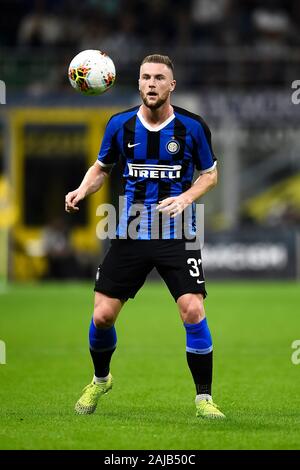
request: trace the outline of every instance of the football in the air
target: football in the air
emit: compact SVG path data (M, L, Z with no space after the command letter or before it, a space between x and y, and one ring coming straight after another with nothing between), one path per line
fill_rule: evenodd
M85 50L76 55L72 60L69 66L68 75L71 85L78 91L87 95L98 95L103 93L113 86L116 76L115 66L111 58L103 52L98 50Z

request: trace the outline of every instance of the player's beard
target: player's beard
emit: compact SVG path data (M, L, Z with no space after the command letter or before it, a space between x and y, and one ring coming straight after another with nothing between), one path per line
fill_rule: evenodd
M154 103L148 100L147 94L140 91L140 95L143 102L145 106L151 109L155 110L161 107L167 100L169 96L170 92L168 91L167 91L155 102Z

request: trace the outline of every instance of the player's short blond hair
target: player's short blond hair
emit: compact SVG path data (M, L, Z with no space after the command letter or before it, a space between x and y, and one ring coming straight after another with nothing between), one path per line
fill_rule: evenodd
M174 75L174 67L173 63L169 57L164 55L156 54L151 54L153 55L149 55L144 58L141 64L141 66L146 63L158 63L165 64L172 72Z

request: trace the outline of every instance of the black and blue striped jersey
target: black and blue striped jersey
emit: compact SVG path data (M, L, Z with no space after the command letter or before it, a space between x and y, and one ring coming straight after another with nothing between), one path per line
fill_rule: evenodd
M131 212L131 206L143 205L143 215L139 214L139 223L137 227L137 239L152 239L151 228L157 215L155 209L158 202L168 197L177 196L189 189L192 183L195 169L203 173L212 170L216 164L216 158L213 152L211 142L211 133L205 121L199 116L173 105L174 112L167 120L158 127L152 128L143 118L138 106L112 116L107 125L98 157L98 163L103 167L112 167L121 158L123 167L124 193L126 199L120 219L116 237L126 237L129 223L136 214ZM160 227L160 238L177 238L175 223L171 220L165 223L165 227ZM192 207L189 224L190 228L190 235L195 234L194 219L194 211Z

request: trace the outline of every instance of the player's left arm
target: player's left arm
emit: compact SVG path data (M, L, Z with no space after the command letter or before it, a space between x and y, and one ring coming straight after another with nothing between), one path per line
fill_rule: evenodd
M201 174L190 188L179 196L167 198L158 204L157 209L162 212L169 214L173 217L178 215L183 212L185 208L201 197L205 194L217 184L217 169L216 167L209 171Z

